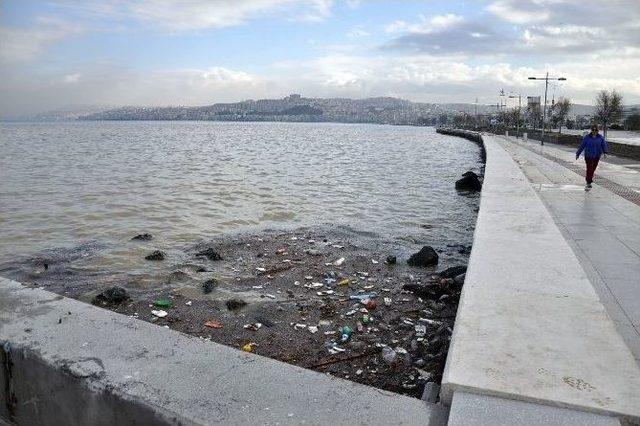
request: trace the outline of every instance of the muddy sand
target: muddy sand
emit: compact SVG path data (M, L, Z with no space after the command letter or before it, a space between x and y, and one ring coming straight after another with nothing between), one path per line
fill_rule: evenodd
M177 263L169 254L161 260L147 260L166 268L157 286L139 285L142 278L115 271L88 273L73 266L75 261L101 249L99 244L90 244L66 251L54 251L0 267L0 275L84 301L188 334L324 373L387 390L416 397L421 396L426 383L440 384L462 283L463 267L439 276L445 266L464 265L471 248L467 246L434 246L440 257L439 266L415 267L407 265L408 256L422 247L423 242L382 241L376 236L333 227L329 229L303 228L292 230L268 230L257 233L226 236L184 248ZM125 242L144 245L147 256L154 253L152 237ZM123 288L102 293L115 286ZM164 257L156 253L152 258Z

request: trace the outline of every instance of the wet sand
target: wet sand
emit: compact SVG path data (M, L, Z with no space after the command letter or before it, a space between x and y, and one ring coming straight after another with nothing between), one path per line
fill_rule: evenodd
M459 296L461 284L440 277L435 273L449 266L465 264L470 248L463 246L441 247L435 242L430 242L440 255L439 267L409 267L406 262L412 251L418 251L424 242L386 241L373 234L359 233L336 227L287 230L268 230L257 233L229 235L184 248L178 264L168 259L154 261L161 269L166 265L162 281L150 286L148 277L98 269L94 274L74 267L74 262L88 257L101 249L100 244L90 243L68 250L59 250L0 267L0 275L70 297L97 304L105 308L195 336L307 368L398 393L420 397L427 382L440 383ZM102 291L116 285L125 288L130 298L120 303L107 303L93 299ZM153 239L149 241L130 241L126 244L140 244L153 250ZM231 299L247 303L238 307L228 304ZM386 262L389 255L397 257L397 264ZM343 337L344 326L352 330L351 335ZM206 251L210 256L197 255ZM216 252L222 259L210 255Z

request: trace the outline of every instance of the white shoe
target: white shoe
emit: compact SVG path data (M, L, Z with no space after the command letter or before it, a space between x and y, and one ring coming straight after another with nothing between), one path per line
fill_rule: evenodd
M585 186L585 191L588 191L586 192L590 191L591 187L591 185L587 184Z

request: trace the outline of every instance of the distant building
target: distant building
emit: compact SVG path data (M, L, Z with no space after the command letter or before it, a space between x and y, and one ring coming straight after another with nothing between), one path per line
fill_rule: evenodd
M527 108L532 109L539 109L541 104L541 97L539 96L528 96L527 99Z

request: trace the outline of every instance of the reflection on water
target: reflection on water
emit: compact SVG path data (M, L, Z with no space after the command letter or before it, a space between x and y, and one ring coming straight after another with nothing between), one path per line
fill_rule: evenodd
M370 125L258 123L168 122L76 122L68 123L3 123L0 132L0 263L49 248L71 246L88 240L104 243L108 248L98 253L98 264L120 271L145 272L161 266L141 260L150 246L167 251L222 233L252 228L326 224L341 224L391 237L417 237L429 239L433 245L470 244L479 198L458 196L453 184L462 172L480 168L478 147L462 139L436 134L432 128ZM140 232L151 232L156 238L148 245L121 244Z

